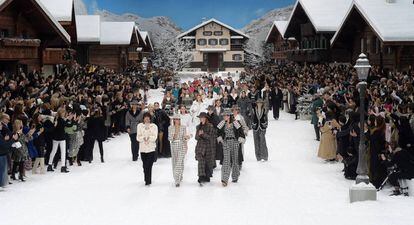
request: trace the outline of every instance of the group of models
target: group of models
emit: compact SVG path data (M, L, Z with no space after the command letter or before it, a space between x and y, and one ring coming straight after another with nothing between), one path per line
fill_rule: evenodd
M188 150L188 141L194 136L196 142L195 153L195 158L198 162L198 182L201 186L205 183L209 182L213 175L213 171L217 166L216 160L219 160L221 165L221 183L225 188L228 184L231 175L233 184L238 182L244 154L244 146L249 129L244 117L240 113L240 109L237 105L230 108L218 110L213 106L207 108L207 112L200 112L197 117L197 123L194 135L192 134L190 125L184 121L185 114L182 112L171 115L172 122L168 129L168 139L171 145L172 169L175 186L179 187L182 181L183 177L185 156ZM145 185L151 185L152 171L153 164L156 160L156 153L158 133L158 128L152 121L152 115L146 112L143 116L143 122L138 124L136 138L139 144L139 149L143 164ZM255 149L256 159L263 162L268 160L268 151L265 138L268 121L268 112L262 99L259 99L253 103L253 111L250 119Z

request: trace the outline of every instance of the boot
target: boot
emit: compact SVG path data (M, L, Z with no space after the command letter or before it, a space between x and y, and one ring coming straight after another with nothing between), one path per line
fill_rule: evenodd
M41 174L45 174L46 170L45 172L45 162L44 164L45 160L44 158L41 158L39 159L40 161L39 165L40 163L40 172Z
M71 157L69 157L69 165L72 166L73 166L73 158Z
M223 181L222 180L222 185L223 187L227 187L227 182Z
M38 158L36 158L34 162L32 170L32 174L37 174L37 168L40 163L40 159Z
M102 155L101 158L101 163L104 163L104 159Z
M53 167L52 169L52 165L48 165L47 170L47 172L54 172Z
M25 180L22 174L19 174L19 180L23 182L25 182Z
M62 166L64 167L61 167L61 173L67 173L70 171L68 171L66 166Z

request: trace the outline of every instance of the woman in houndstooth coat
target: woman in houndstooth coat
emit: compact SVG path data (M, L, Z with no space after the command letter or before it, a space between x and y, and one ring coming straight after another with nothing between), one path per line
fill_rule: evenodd
M231 173L233 183L237 182L240 174L239 155L239 145L245 142L245 136L242 125L238 121L234 119L232 111L230 109L226 109L223 113L223 118L224 120L219 123L217 127L218 129L218 136L217 141L223 144L223 164L221 170L221 176L222 184L225 188L227 185Z
M173 175L176 187L179 187L183 177L184 166L184 162L185 156L187 152L187 140L191 137L187 133L187 128L181 124L181 119L179 114L172 116L173 123L169 126L168 135L168 139L171 143L172 157L172 163Z

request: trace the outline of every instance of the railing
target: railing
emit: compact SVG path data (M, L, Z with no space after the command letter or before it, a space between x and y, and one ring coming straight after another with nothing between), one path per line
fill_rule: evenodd
M306 49L290 50L286 51L287 57L288 60L299 62L324 62L329 61L330 53L329 55L329 50L325 49L315 48L313 49Z
M10 46L19 47L39 47L41 42L39 39L31 39L13 38L1 38L0 40L1 46L5 46L6 47Z
M237 44L232 44L231 47L231 51L242 51L243 49L243 45Z

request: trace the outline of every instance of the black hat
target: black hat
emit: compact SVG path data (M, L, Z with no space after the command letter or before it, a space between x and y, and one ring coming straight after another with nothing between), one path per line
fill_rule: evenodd
M207 113L205 112L201 112L198 116L198 118L200 118L204 117L208 119L209 117Z

